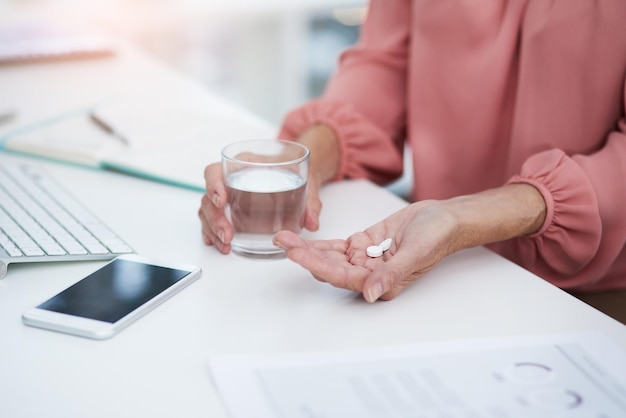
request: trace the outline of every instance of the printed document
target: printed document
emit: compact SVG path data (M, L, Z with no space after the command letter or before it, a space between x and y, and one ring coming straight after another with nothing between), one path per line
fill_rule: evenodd
M455 418L580 417L611 418L626 417L626 353L603 334L590 332L564 335L424 344L354 352L295 354L244 357L240 356L216 356L209 361L214 380L226 407L234 418L319 418L446 417Z

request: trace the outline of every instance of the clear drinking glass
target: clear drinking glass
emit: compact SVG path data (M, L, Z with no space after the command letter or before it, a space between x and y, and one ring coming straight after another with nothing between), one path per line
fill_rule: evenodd
M222 151L222 168L228 196L226 213L234 228L235 234L231 244L233 252L246 257L260 259L277 259L285 257L284 251L272 244L272 235L281 230L290 230L299 234L302 227L306 198L306 193L309 165L309 150L305 146L291 141L277 140L247 140L228 145Z

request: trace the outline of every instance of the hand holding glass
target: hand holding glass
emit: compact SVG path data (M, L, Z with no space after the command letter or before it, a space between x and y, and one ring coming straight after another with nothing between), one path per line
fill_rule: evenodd
M263 259L285 258L284 251L272 244L272 236L280 230L289 230L297 233L301 232L305 207L309 162L309 150L301 144L289 141L277 140L249 140L231 144L222 149L222 169L228 197L226 214L233 226L235 234L231 244L233 253L252 258Z

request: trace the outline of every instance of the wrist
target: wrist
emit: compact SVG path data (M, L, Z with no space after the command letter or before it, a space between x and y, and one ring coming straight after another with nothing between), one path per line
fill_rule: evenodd
M307 146L310 152L309 168L310 176L314 177L318 184L321 185L334 179L337 175L340 162L340 149L338 140L333 130L325 124L317 124L312 126L305 131L298 137L297 142Z
M442 202L456 220L458 236L457 250L478 246L531 234L539 230L543 225L546 214L546 206L542 195L534 186L524 183L516 183L471 195L456 197Z

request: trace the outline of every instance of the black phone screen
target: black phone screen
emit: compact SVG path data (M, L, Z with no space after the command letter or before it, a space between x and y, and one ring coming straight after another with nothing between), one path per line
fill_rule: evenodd
M106 322L114 323L159 294L186 276L191 272L121 259L116 259L45 302L37 308Z

